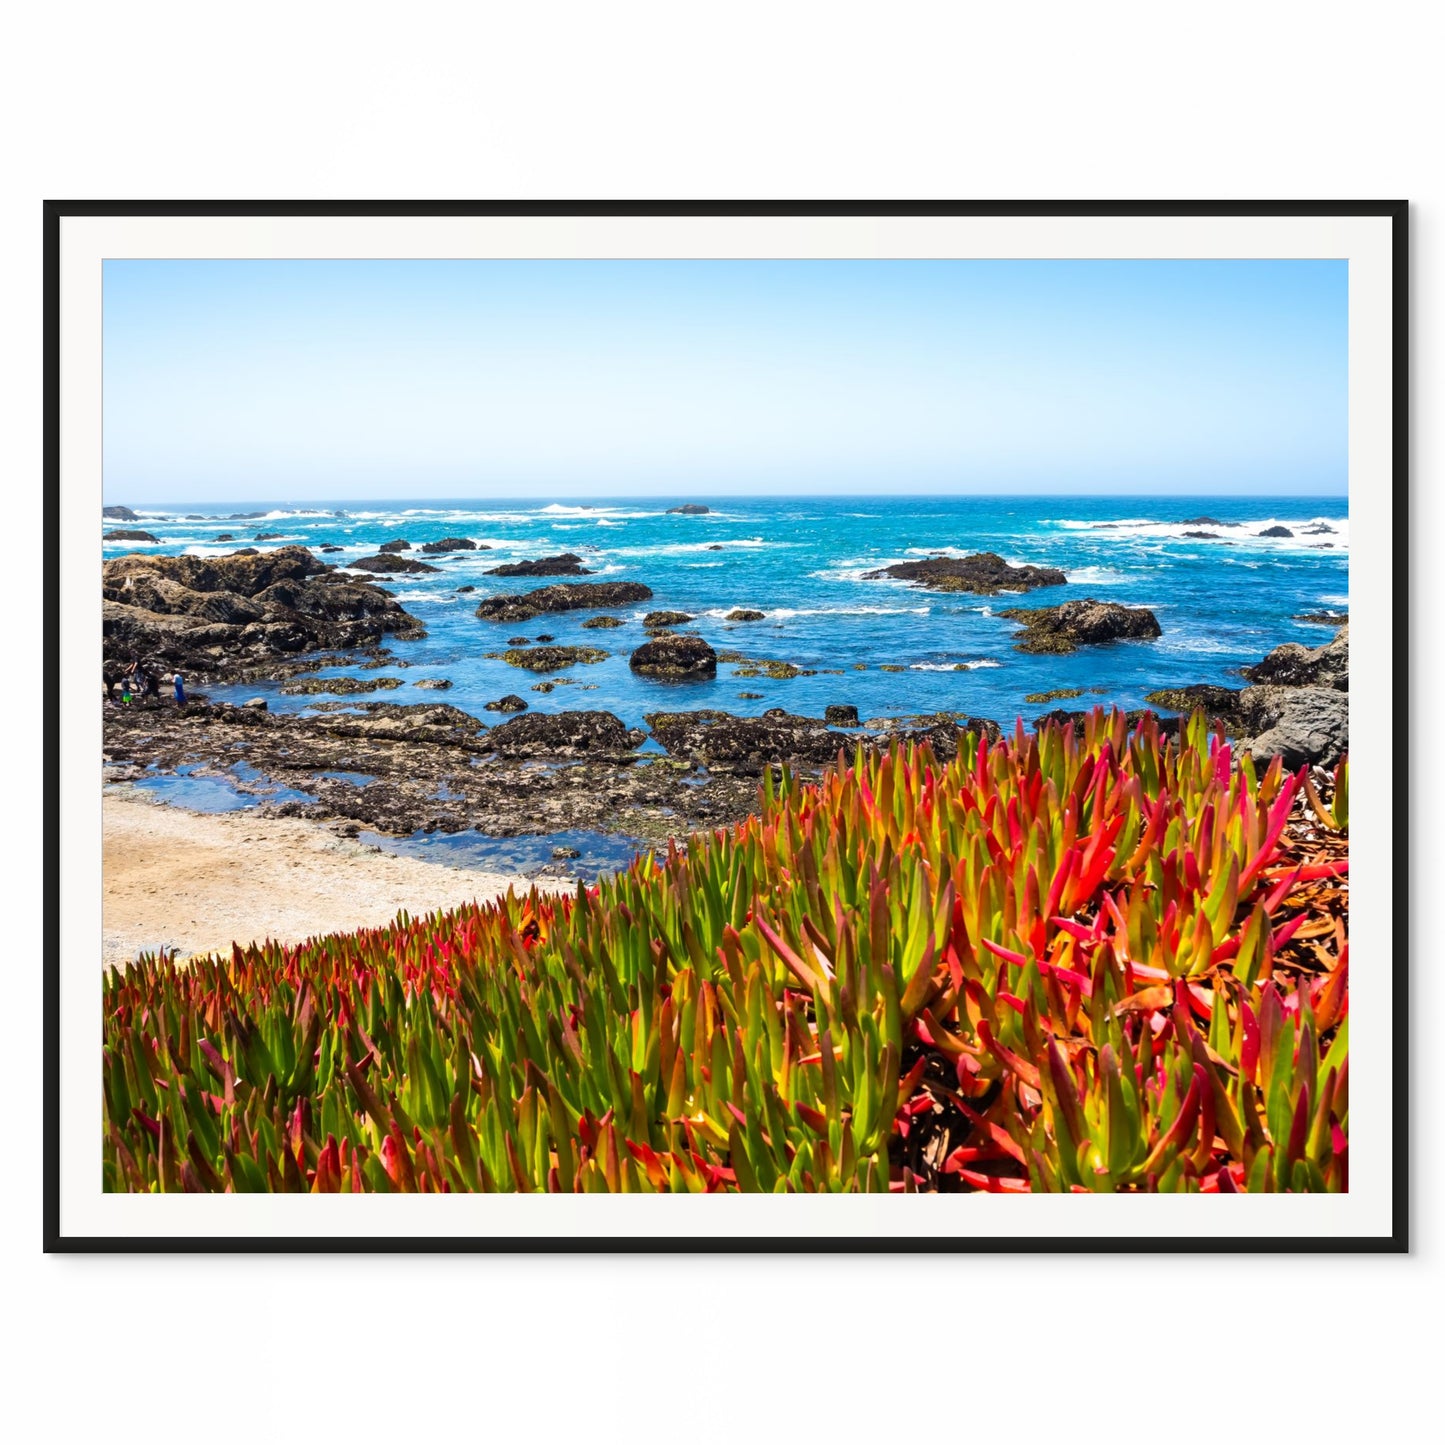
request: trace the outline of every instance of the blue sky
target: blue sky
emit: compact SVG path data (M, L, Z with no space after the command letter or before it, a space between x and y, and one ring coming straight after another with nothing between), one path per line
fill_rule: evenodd
M1347 263L1327 261L377 261L124 261L104 263L104 481L107 502L285 501L369 498L671 496L756 492L1343 493L1347 459Z

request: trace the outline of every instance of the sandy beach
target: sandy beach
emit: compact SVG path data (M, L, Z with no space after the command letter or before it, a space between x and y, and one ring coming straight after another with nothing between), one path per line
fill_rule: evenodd
M489 897L512 887L528 889L526 879L451 867L380 853L338 836L325 826L305 819L268 819L249 814L200 815L109 789L103 799L103 963L120 966L143 951L165 946L183 956L271 938L290 943L323 934L385 924L401 909L417 914Z

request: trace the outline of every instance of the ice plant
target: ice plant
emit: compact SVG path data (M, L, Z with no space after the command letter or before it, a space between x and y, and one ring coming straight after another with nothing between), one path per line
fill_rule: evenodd
M1256 768L1193 718L1176 743L1148 716L1131 731L1122 715L1096 712L1078 726L1052 724L990 746L970 733L946 766L925 747L858 753L812 786L766 780L757 817L640 859L625 873L572 895L515 897L288 948L269 944L183 965L149 957L104 982L104 1180L114 1190L437 1191L441 1190L1296 1191L1346 1188L1348 1144L1348 955L1342 910L1348 789L1342 767L1327 806L1304 774ZM1296 841L1304 809L1332 840L1311 853Z

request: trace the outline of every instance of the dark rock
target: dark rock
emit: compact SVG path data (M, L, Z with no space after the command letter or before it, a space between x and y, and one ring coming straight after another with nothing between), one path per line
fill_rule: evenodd
M135 654L162 670L180 670L197 685L206 680L262 676L281 654L375 646L388 631L402 638L425 635L421 623L376 585L334 571L301 546L288 546L263 555L250 548L224 557L154 556L133 553L106 561L102 567L102 633L105 658L127 660Z
M707 546L706 550L711 551L720 551L725 550L723 544L715 543Z
M249 547L241 549L229 555L236 557L252 557L260 555L257 549L253 547Z
M138 514L128 507L121 505L103 506L102 511L102 519L125 521L131 522L140 520Z
M542 633L538 633L535 639L537 643L551 643L555 640L552 634Z
M222 542L231 542L235 540L234 534L228 533L221 533L216 536L214 540L219 543ZM333 550L338 551L342 549L338 548L323 548L320 550Z
M1237 720L1241 691L1208 684L1198 684L1183 687L1159 689L1145 694L1147 703L1187 716L1198 710L1204 710L1210 717L1223 721L1227 728Z
M577 848L565 845L560 845L552 849L551 856L553 860L573 860L581 857L581 851Z
M399 688L403 682L401 678L387 677L361 679L343 676L328 678L299 678L283 684L281 692L287 695L313 695L317 694L352 695Z
M1039 692L1026 695L1025 699L1026 703L1038 705L1060 700L1072 699L1083 695L1084 689L1073 687L1066 687Z
M1057 568L1029 565L1014 567L995 553L979 553L963 558L936 556L917 561L894 564L866 574L867 579L890 578L914 582L930 590L995 595L1001 592L1024 592L1047 586L1062 585L1067 581L1064 573Z
M321 546L317 549L320 553L329 554L341 553L344 549L342 547L332 544L326 544Z
M136 541L148 543L159 543L161 539L146 531L118 529L103 534L103 540L110 541Z
M634 651L630 659L630 668L641 675L654 678L672 680L702 680L716 677L717 656L713 648L701 637L665 633L658 635Z
M1330 626L1337 628L1348 624L1349 617L1347 612L1331 610L1322 610L1300 614L1296 614L1293 620L1314 625Z
M396 574L431 573L439 572L439 568L412 558L400 556L394 553L380 553L374 556L359 559L350 563L351 568L375 573Z
M854 740L848 735L832 732L818 719L792 715L781 709L770 709L760 717L740 717L721 711L707 709L687 712L658 712L645 717L656 739L669 754L713 767L726 766L755 773L775 762L832 763L841 748L852 750Z
M601 582L597 583L560 583L521 594L504 594L484 599L476 608L476 616L483 620L503 622L527 621L542 614L578 610L598 610L615 608L651 599L651 589L637 582Z
M471 539L462 537L449 537L440 540L423 544L421 552L432 555L461 551L480 550L491 550L484 544L480 545Z
M1336 529L1326 524L1321 522L1302 529L1301 535L1308 536L1331 535L1336 534Z
M378 549L379 553L399 553L412 550L412 544L404 539L395 539L382 544Z
M759 610L743 608L735 608L726 615L725 621L737 623L764 620L765 614Z
M510 577L570 576L590 575L590 570L581 565L581 558L575 554L565 553L556 556L501 565L487 570L484 575Z
M487 740L501 755L515 757L550 756L572 756L580 754L620 754L632 750L634 734L613 714L599 710L555 713L528 713L492 728Z
M460 586L455 589L456 593L461 594L469 594L476 591L475 586L470 584Z
M500 699L488 702L484 705L484 710L505 713L518 713L527 711L528 705L525 700L516 695L505 695Z
M507 639L508 647L515 647L526 646L530 644L531 639L525 636L515 636Z
M1348 748L1348 694L1333 687L1294 687L1260 686L1245 689L1240 698L1241 730L1254 735L1242 744L1254 757L1264 759L1279 755L1287 768L1295 769L1305 764L1332 767Z
M602 649L550 645L507 650L504 654L486 654L504 661L510 665L538 672L556 671L577 664L596 664L611 655Z
M1329 644L1312 649L1298 643L1285 643L1274 649L1259 663L1242 671L1252 683L1293 687L1319 686L1348 690L1349 656L1349 627L1341 627Z
M267 514L261 511L252 511L239 513L230 514L226 519L235 521L244 520L256 520L264 518Z
M1152 639L1162 634L1154 613L1146 608L1131 608L1094 599L1081 599L1050 608L1032 609L1010 608L997 615L1025 624L1014 644L1016 650L1033 653L1069 653L1084 645L1095 645L1125 639Z
M825 706L824 722L832 725L853 727L859 725L859 718L856 706L852 705L835 704Z
M1280 525L1276 525L1265 529L1255 535L1265 538L1292 538L1295 534L1288 528Z
M276 540L284 536L284 533L278 532L258 532L253 539L258 542Z
M701 504L689 503L668 509L668 514L693 515L703 515L710 513L710 507Z
M582 624L583 629L612 629L624 626L625 623L623 619L607 615L602 615L587 619Z
M425 678L417 681L414 685L417 689L430 690L449 690L453 685L450 679L443 678Z
M652 631L686 624L695 620L694 616L680 611L657 610L648 612L644 617L642 624L645 630Z
M1238 522L1226 522L1206 515L1192 518L1184 519L1181 525L1189 526L1210 527L1235 527L1243 525Z
M1184 537L1189 539L1212 540L1219 540L1218 534L1212 532L1197 530L1192 530L1182 533Z

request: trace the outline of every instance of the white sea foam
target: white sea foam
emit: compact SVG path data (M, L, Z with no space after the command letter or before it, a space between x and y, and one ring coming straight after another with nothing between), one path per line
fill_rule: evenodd
M1348 595L1340 594L1328 594L1326 595L1321 595L1319 600L1322 604L1339 607L1349 607L1349 601Z
M1322 549L1323 542L1331 544L1328 550L1347 552L1349 548L1349 520L1347 515L1321 515L1309 517L1272 517L1247 521L1239 525L1198 523L1164 522L1154 519L1124 518L1104 522L1061 519L1046 523L1074 534L1087 533L1091 542L1121 541L1133 544L1145 539L1193 545L1222 550L1225 543L1256 550L1291 551ZM1286 538L1263 537L1259 534L1273 527L1284 527L1293 534ZM1214 534L1211 538L1187 537L1190 532L1208 532ZM1330 527L1330 532L1322 533L1308 530L1322 526ZM1217 510L1228 512L1222 504Z
M911 670L945 672L968 671L1000 667L1000 663L992 659L977 659L968 661L941 663L920 662L909 665Z

